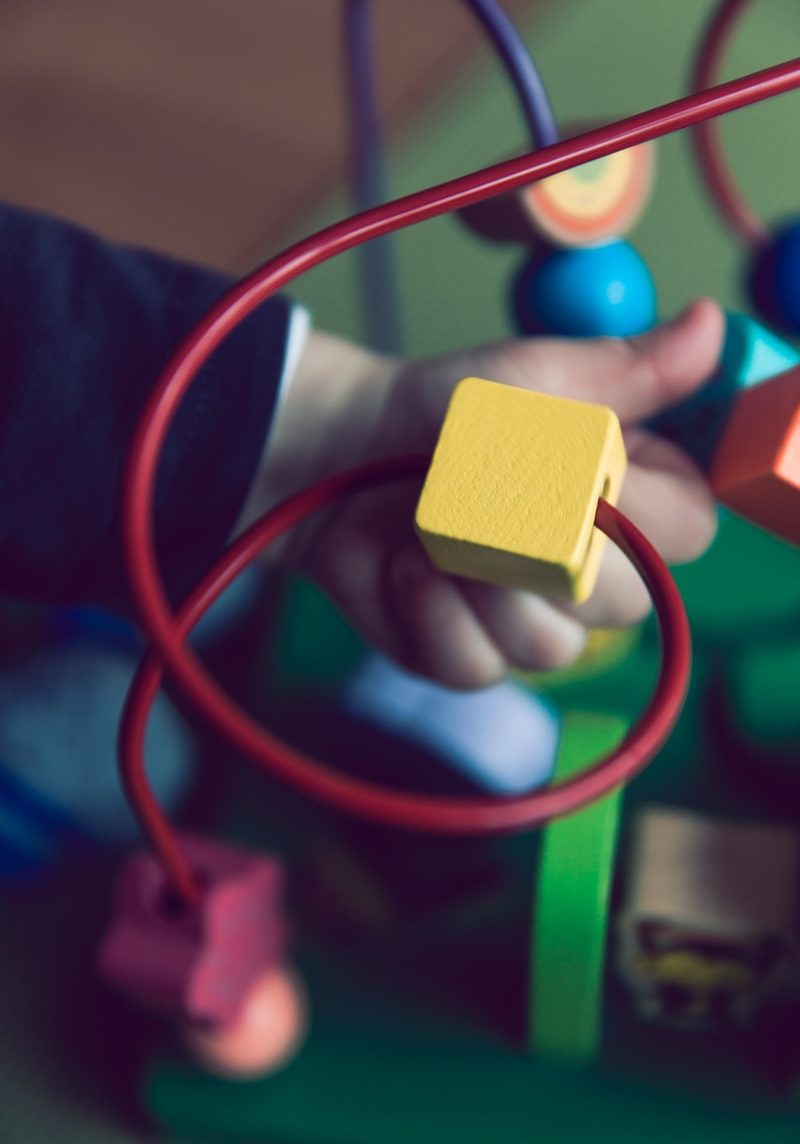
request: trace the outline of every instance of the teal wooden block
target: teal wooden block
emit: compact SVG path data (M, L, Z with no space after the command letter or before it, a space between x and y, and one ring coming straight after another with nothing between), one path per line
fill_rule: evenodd
M736 393L792 368L800 362L800 353L790 344L744 314L729 312L726 316L725 338L718 368L710 380L687 400L665 411L650 422L650 428L683 448L703 470L708 470L723 433Z

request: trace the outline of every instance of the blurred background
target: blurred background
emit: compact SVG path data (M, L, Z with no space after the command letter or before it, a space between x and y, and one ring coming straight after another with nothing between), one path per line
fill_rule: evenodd
M347 182L348 137L341 44L341 4L315 0L0 0L0 198L72 219L116 241L146 246L239 275L301 236L353 209ZM135 1070L151 1051L152 1029L94 982L91 958L105 919L115 855L106 862L62 870L33 888L0 892L0 1143L131 1144L151 1138L145 1118L136 1113ZM389 185L395 196L526 150L526 130L508 82L470 14L454 0L374 0L381 113L390 140ZM608 121L684 95L695 44L715 0L644 4L631 0L503 0L534 52L561 124ZM507 279L520 251L482 243L448 217L396 237L406 348L415 354L429 353L509 333ZM664 316L702 292L741 307L740 274L744 254L719 221L696 175L688 139L674 136L659 147L659 176L653 199L633 237L656 278ZM723 129L741 185L767 220L797 209L796 100L784 99L731 116ZM796 54L797 14L786 0L760 0L746 16L726 62L725 76L746 73ZM321 326L355 338L364 336L355 258L348 255L309 274L294 290Z
M136 0L2 0L0 7L0 131L3 141L0 193L9 200L68 217L118 241L149 246L238 274L280 247L342 179L345 169L347 130L339 4L314 0ZM487 49L473 17L451 0L380 0L374 14L383 119L393 136L412 130L429 108ZM510 0L505 8L520 18L545 9L549 0Z

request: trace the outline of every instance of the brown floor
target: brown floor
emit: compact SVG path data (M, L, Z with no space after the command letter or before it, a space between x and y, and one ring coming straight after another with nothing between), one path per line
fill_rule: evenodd
M328 0L53 0L0 0L0 197L72 218L116 239L147 245L235 272L247 269L274 247L342 175L346 145L340 34L342 5ZM486 48L473 17L454 0L375 0L375 28L383 106L393 132L411 123L463 65ZM506 0L506 8L519 14L542 0Z

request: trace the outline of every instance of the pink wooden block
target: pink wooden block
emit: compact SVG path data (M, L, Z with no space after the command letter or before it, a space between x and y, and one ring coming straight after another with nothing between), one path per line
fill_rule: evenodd
M158 860L150 851L134 855L124 866L117 887L115 913L99 954L100 974L146 1004L185 1019L223 1027L237 1018L244 998L257 979L283 960L288 933L282 910L283 871L281 862L188 835L180 840L205 890L199 906L190 909L177 900Z

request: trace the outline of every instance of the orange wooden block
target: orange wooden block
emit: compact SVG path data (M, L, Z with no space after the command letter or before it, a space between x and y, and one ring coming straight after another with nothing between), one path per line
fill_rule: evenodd
M758 526L800 547L800 366L749 389L741 391L737 398L712 464L710 479L715 495L721 503Z

